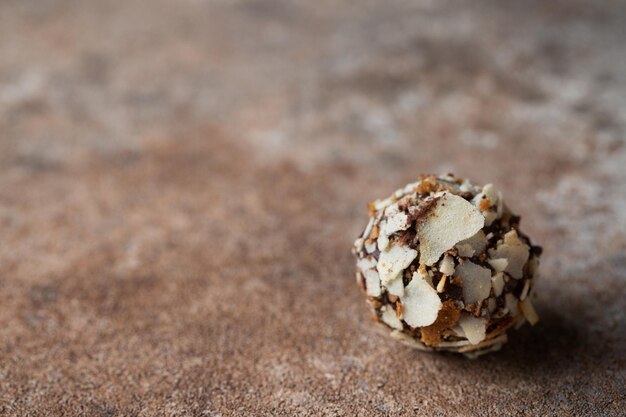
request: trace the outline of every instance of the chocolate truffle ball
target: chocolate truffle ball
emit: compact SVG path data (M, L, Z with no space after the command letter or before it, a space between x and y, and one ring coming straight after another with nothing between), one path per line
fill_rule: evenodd
M442 176L420 176L418 181L394 192L390 197L369 204L370 220L361 236L355 241L353 251L357 258L357 282L365 292L376 319L395 338L418 349L457 352L473 357L499 349L507 340L507 329L517 328L527 321L533 325L539 320L530 300L541 252L520 229L520 217L513 214L505 204L501 193L491 184L477 186L464 179L449 174Z

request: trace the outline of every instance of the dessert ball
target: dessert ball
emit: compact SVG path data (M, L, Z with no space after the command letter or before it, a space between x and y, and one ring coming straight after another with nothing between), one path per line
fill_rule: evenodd
M357 282L364 290L375 317L394 338L419 349L457 352L473 357L499 349L507 340L506 332L513 327L517 328L528 321L532 326L539 320L530 300L541 252L520 229L520 217L512 213L504 202L502 194L491 185L477 186L464 179L449 174L442 176L420 176L418 181L394 192L390 197L369 204L370 220L361 236L355 241L353 251L357 258Z

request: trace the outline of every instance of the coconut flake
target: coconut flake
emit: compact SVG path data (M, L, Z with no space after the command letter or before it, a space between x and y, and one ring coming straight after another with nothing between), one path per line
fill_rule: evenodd
M382 306L382 313L381 317L384 323L385 323L391 327L398 330L402 330L403 326L401 320L397 316L395 311L389 306Z
M455 268L454 260L453 259L450 255L446 254L443 259L440 263L439 267L439 271L443 274L448 276L452 276L454 274Z
M489 313L491 314L492 313L496 310L497 306L496 300L493 298L489 298L487 304Z
M383 285L386 285L399 276L404 269L408 267L417 256L417 251L405 246L394 245L386 251L381 252L378 262L377 267Z
M489 269L480 266L470 261L466 261L462 264L458 265L455 272L455 276L461 276L463 281L463 296L464 302L469 304L471 303L480 302L489 296L491 288L491 273Z
M401 300L404 307L403 312L404 321L412 327L419 327L431 325L437 319L438 313L442 306L442 303L435 289L426 282L423 275L415 272L410 283L405 288L405 293Z
M494 259L501 258L507 259L508 264L504 271L514 278L519 279L523 277L523 270L524 266L528 260L530 255L529 250L530 248L519 239L517 233L514 229L505 234L503 243L499 243L496 249L491 249L489 252L490 257Z
M443 253L453 247L459 242L476 234L484 226L484 218L476 207L461 197L444 192L434 195L437 199L436 205L427 213L423 219L418 220L416 228L420 244L420 263L430 266L437 262Z
M503 278L503 274L504 273L500 272L492 277L491 278L492 285L494 292L494 296L499 297L501 295L504 288L505 283Z
M481 342L485 339L486 335L486 322L482 319L474 317L468 314L463 314L459 321L459 325L463 331L466 337L473 345L477 344Z

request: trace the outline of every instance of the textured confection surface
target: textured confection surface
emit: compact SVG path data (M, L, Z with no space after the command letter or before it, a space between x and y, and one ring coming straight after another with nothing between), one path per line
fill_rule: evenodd
M0 5L0 415L5 416L478 416L623 416L625 406L626 292L626 118L626 8L623 1L557 0L363 1L119 0L1 0ZM419 172L452 173L503 191L509 207L523 216L522 229L544 248L534 304L542 321L512 332L504 349L471 361L455 354L418 352L377 333L378 326L364 319L370 310L354 283L354 258L348 250L368 219L365 204L413 180Z
M520 228L520 218L507 207L502 193L491 184L477 185L451 174L439 175L421 175L418 180L395 191L387 198L375 200L368 205L370 217L366 227L355 241L352 252L356 257L356 281L366 294L375 319L388 329L392 337L421 350L454 351L473 358L499 350L508 339L507 330L520 327L526 322L535 325L539 319L532 303L533 290L538 271L541 247L535 246Z

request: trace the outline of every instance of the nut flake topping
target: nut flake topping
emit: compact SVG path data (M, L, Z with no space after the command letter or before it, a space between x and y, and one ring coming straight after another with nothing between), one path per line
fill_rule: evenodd
M447 192L436 193L437 203L423 218L418 220L416 228L420 244L420 263L430 266L439 260L442 254L461 241L467 239L477 233L484 225L484 218L474 206L463 198Z
M439 269L441 273L448 276L452 276L454 274L455 270L455 266L453 258L450 255L446 254L440 264L440 265Z
M357 263L357 267L358 267L365 278L366 291L369 296L376 297L380 296L381 292L379 275L375 268L377 264L375 259L370 256L362 259Z
M377 267L383 285L386 285L399 276L404 269L408 267L417 256L417 251L405 246L392 245L388 250L381 252Z
M381 308L382 312L381 317L384 323L385 323L394 329L400 330L404 329L401 321L397 316L396 312L389 306L384 306Z
M481 302L489 296L491 288L491 271L470 261L466 261L457 267L454 275L462 277L463 287L463 298L466 304Z
M381 222L381 228L377 243L380 251L387 249L389 242L389 237L394 233L399 231L408 229L410 225L409 218L407 214L400 210L397 203L386 208L385 211L387 218Z
M486 335L486 323L484 319L474 317L468 314L463 314L459 320L459 325L463 331L465 336L471 344L477 344L481 342L485 339Z
M539 320L530 300L539 263L540 248L533 246L527 236L519 231L519 217L514 215L504 203L502 196L491 184L480 187L450 174L442 177L428 176L395 191L389 198L369 203L370 218L363 232L354 243L353 253L357 256L357 283L367 294L369 304L374 311L374 319L391 331L391 336L417 349L456 351L472 358L500 348L507 340L506 331L528 322L533 325Z
M404 307L404 321L412 327L428 326L434 323L442 306L442 303L435 289L426 281L425 277L417 272L415 272L410 283L405 288L405 293L401 300Z
M514 229L505 234L503 243L499 243L495 250L491 249L488 253L492 259L506 259L508 263L504 271L506 272L514 278L519 279L523 277L523 268L529 258L529 247L521 241L515 229Z
M488 243L485 234L481 229L476 234L471 237L460 242L456 245L459 255L463 257L468 257L477 256L483 253Z

